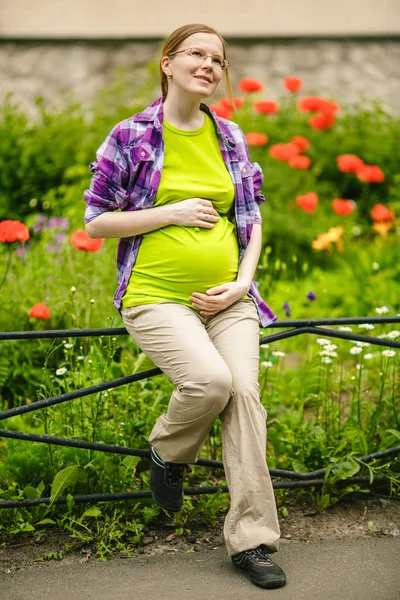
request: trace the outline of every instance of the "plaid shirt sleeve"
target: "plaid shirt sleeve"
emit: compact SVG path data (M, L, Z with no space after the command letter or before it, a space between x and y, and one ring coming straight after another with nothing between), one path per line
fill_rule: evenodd
M128 203L128 194L127 190L129 179L129 166L118 141L118 136L119 126L117 125L109 134L96 153L96 161L90 164L89 168L93 173L93 177L89 189L85 190L84 194L84 198L87 204L84 218L85 224L91 221L104 212L109 211L114 211L118 209L124 209Z
M241 145L243 148L246 157L251 164L254 171L252 177L253 181L254 193L254 198L256 203L254 208L255 212L254 223L257 224L262 224L262 219L259 207L265 200L265 198L261 191L261 188L264 180L264 176L262 170L260 166L257 162L251 163L248 146L244 133L239 129L241 136Z

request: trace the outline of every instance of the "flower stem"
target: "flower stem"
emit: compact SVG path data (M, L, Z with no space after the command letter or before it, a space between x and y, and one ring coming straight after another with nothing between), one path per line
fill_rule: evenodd
M9 271L11 266L13 255L14 254L11 250L10 247L7 247L8 258L5 271L3 275L2 282L1 280L0 287L0 291L3 286L5 282Z

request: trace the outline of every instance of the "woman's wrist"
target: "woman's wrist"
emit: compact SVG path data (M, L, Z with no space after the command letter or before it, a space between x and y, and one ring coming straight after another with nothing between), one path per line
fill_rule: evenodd
M249 281L248 279L240 278L239 277L236 281L241 287L243 290L243 295L247 293L250 289L252 281L252 280Z

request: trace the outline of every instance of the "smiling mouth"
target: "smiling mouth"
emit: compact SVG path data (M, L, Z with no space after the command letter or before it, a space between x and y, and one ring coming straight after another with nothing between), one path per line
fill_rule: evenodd
M195 78L200 80L205 81L209 83L212 83L210 79L204 76L195 76Z

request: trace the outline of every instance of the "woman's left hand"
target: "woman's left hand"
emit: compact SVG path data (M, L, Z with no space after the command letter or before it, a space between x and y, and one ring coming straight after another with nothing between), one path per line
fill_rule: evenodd
M196 292L193 292L190 297L193 307L200 309L200 314L203 316L208 316L216 314L228 307L238 300L244 297L249 290L249 286L239 281L228 283L211 288L204 294Z

